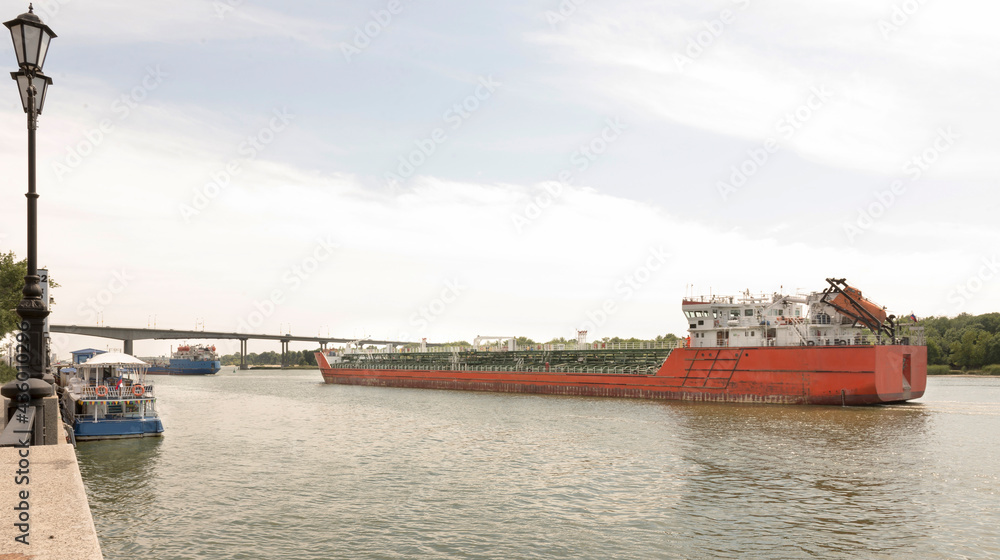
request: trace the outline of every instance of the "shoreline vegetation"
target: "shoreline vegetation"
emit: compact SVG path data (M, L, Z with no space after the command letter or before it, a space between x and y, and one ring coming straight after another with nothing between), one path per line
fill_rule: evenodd
M1000 365L994 364L981 369L974 369L965 370L952 368L946 365L927 365L927 372L929 376L958 376L973 377L996 376L1000 376Z
M985 376L1000 375L1000 312L977 315L962 313L954 317L927 317L916 320L906 317L900 320L900 325L922 328L927 349L928 375L974 375ZM26 265L25 260L17 261L13 250L0 254L0 341L4 339L17 328L18 318L14 310L20 300ZM290 367L306 369L318 367L314 355L317 350L289 351L285 359ZM282 360L279 352L270 351L258 354L248 353L246 361L249 366L279 366ZM672 333L650 339L606 337L600 341L615 343L651 342L671 342L681 339ZM537 342L525 337L519 337L515 340L519 346L542 344L559 344L576 342L559 337L546 342ZM0 361L0 384L14 379L17 370ZM239 365L241 356L237 353L219 357L222 365ZM450 346L472 346L466 340L444 343ZM50 280L50 289L60 286ZM417 347L415 343L403 347Z

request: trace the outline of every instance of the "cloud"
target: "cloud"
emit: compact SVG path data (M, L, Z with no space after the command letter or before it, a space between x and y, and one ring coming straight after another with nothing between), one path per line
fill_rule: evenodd
M563 21L547 23L544 12L560 3L530 3L542 10L526 24L519 5L489 38L490 59L480 57L484 38L454 33L447 13L423 7L383 37L386 55L371 52L347 66L332 37L347 41L371 10L354 6L346 28L335 8L269 8L238 2L217 19L211 2L185 0L170 7L62 1L49 22L67 45L88 47L88 57L122 63L59 74L39 130L40 255L62 284L54 321L70 323L92 319L90 301L104 293L113 274L125 269L134 279L101 310L106 324L141 325L153 314L160 326L187 328L203 317L209 329L232 330L277 289L282 301L258 328L267 333L289 324L307 333L326 325L333 334L444 340L486 334L567 337L610 298L618 310L590 336L680 334L686 328L678 303L692 283L697 293L821 289L826 276L846 277L878 302L899 313L955 313L951 286L969 283L997 244L997 228L987 218L997 181L991 158L997 147L998 110L987 102L999 79L988 71L1000 58L991 26L993 10L968 3L926 3L886 38L878 26L899 4L890 1L829 4L753 1L584 3ZM388 166L440 121L440 113L471 90L466 78L494 73L505 91L397 191L379 181ZM0 163L12 185L25 184L24 116L13 90L0 111ZM628 125L628 134L603 158L553 194L555 176L612 116ZM766 169L725 203L718 198L715 184L772 135L782 146ZM11 187L0 205L0 245L24 247L23 189ZM916 182L906 175L906 163L933 147L941 128L951 126L959 137ZM315 67L321 78L313 91L286 91L276 59ZM170 75L125 112L116 104L143 86L147 60L171 60ZM1000 292L985 284L961 309L972 313L996 310ZM850 246L841 227L873 207L882 215ZM428 320L418 315L454 281L463 285L458 298ZM329 240L338 247L303 278L295 273ZM278 131L271 122L290 92L297 115ZM492 28L491 16L469 8L465 31ZM874 207L900 176L909 182L893 202ZM448 48L422 50L413 37L444 37ZM199 73L180 75L180 67L218 53ZM269 139L260 149L241 150L248 138ZM670 255L656 271L642 271L659 254Z
M58 42L70 37L75 45L134 45L138 43L155 43L183 45L205 41L256 39L271 37L289 37L319 48L332 49L336 44L328 38L332 32L342 29L340 25L304 14L297 16L289 15L283 11L268 9L240 0L175 0L167 6L162 4L125 3L109 0L82 2L78 0L44 0L35 3L35 13L59 35Z
M812 88L823 87L832 92L832 101L782 146L818 163L891 175L942 126L952 125L970 140L935 170L942 176L983 178L996 176L990 157L1000 145L992 131L1000 122L1000 112L994 105L954 102L956 96L963 99L987 99L999 85L997 76L983 76L982 69L1000 63L1000 52L988 26L983 26L984 10L997 11L980 3L922 4L916 14L893 19L898 2L854 3L849 6L791 2L737 2L669 5L645 2L622 5L587 4L553 29L527 34L526 39L545 48L554 63L567 67L560 78L568 89L632 107L665 120L753 141L777 134L777 123L805 103ZM898 28L886 37L880 30L880 21Z

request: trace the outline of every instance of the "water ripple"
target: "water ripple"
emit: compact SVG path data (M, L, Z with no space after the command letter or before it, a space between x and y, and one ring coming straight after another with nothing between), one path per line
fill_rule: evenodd
M1000 553L1000 516L997 512L1000 411L1000 387L933 379L924 401L916 405L866 408L743 406L331 386L317 383L317 372L269 372L220 375L212 378L165 377L158 386L166 438L80 444L78 455L106 559L197 559L595 558L988 558Z

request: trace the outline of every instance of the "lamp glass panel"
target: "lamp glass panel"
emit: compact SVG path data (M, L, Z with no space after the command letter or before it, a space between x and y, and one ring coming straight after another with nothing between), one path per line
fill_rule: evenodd
M38 67L38 62L39 46L42 40L42 32L41 28L30 26L23 26L24 30L24 37L26 53L25 54L25 63Z
M10 30L18 62L20 64L24 59L23 39L21 29L22 31L23 24L18 23L11 26Z
M39 47L39 51L37 65L40 71L44 64L49 44L51 37L48 33L43 32L41 36L41 42Z
M43 109L49 80L44 78L39 77L34 80L37 92L36 101L36 106L38 114L41 114Z
M25 74L19 73L16 77L17 84L21 98L24 111L27 112L28 108L28 95L29 79Z

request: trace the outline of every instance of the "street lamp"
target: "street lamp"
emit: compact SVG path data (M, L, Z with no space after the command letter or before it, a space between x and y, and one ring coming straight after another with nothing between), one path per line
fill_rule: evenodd
M29 4L29 11L3 24L10 30L20 71L10 73L18 87L23 107L27 115L28 147L27 239L28 243L27 272L20 302L15 310L22 321L22 332L19 347L26 351L25 359L18 359L19 370L28 374L27 387L23 387L22 382L12 382L5 385L0 393L13 400L25 389L31 399L52 395L53 386L45 381L45 356L43 322L48 313L45 303L42 299L42 290L37 265L37 203L35 163L35 131L37 127L37 117L41 112L44 104L46 91L52 80L41 72L48 50L50 40L57 35L33 13L33 6Z

